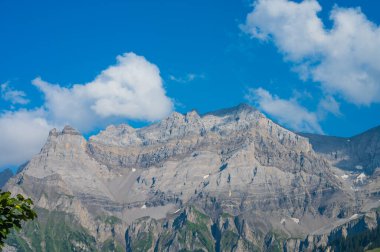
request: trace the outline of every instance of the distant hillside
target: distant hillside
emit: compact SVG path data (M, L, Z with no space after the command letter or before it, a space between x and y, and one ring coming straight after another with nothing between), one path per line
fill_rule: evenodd
M0 188L2 188L13 175L12 171L10 169L6 169L0 172Z
M380 167L380 126L371 129L365 132L355 136L347 138L328 136L313 134L301 133L300 135L309 138L310 142L317 153L321 154L326 158L333 162L334 165L345 170L361 170L368 174L373 174L376 169Z

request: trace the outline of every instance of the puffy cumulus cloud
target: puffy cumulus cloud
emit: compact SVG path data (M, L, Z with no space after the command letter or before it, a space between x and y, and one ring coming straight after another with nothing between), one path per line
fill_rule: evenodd
M322 8L316 0L306 0L299 3L287 0L259 0L254 3L252 12L248 14L245 24L240 27L253 37L262 40L272 40L283 54L287 60L295 63L295 69L299 71L301 78L309 78L321 84L324 91L331 95L339 95L349 102L359 105L369 105L376 102L380 102L380 51L377 47L380 43L380 27L369 21L359 8L344 8L334 7L330 14L330 18L333 24L332 29L327 29L318 15Z
M289 99L291 100L282 99L277 96L273 95L265 89L261 88L255 89L249 89L249 91L245 98L250 102L254 103L258 108L267 114L274 118L281 124L285 125L290 128L297 131L302 132L306 132L323 133L323 131L319 124L319 122L317 114L309 111L298 103L296 99Z
M44 105L49 114L50 119L60 124L70 124L83 131L88 131L97 126L111 122L117 118L123 118L152 121L160 119L168 115L173 110L173 102L166 96L159 70L157 66L149 62L145 58L132 53L127 53L117 57L117 64L110 67L100 73L92 82L84 84L77 84L69 88L62 87L56 84L51 84L40 79L36 78L32 83L36 86L44 93L46 101Z
M173 102L166 96L165 91L158 67L144 58L133 53L127 53L117 57L117 63L104 70L91 82L83 84L76 84L69 88L47 82L38 77L31 82L44 94L44 103L42 107L31 110L4 111L0 116L0 168L9 165L16 165L26 161L39 151L46 139L50 129L54 127L62 128L67 123L85 133L110 123L116 122L127 119L154 121L166 116L173 110ZM6 85L1 87L6 93L9 92Z
M9 82L7 82L0 85L0 90L1 98L5 100L6 101L8 101L13 104L20 104L24 105L28 103L29 103L29 101L26 97L26 96L25 92L19 90L15 90L9 86Z
M8 111L0 114L0 154L0 167L3 167L13 165L19 165L28 160L40 150L44 143L48 135L49 130L54 127L46 119L46 112L40 108L35 110L21 110L14 112Z

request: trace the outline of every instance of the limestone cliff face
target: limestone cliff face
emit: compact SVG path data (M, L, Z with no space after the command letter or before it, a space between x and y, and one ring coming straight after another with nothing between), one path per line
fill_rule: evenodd
M87 141L79 132L68 126L60 132L52 130L44 147L25 167L21 172L7 183L6 188L16 193L20 192L32 198L37 207L45 210L70 214L86 231L95 244L87 247L104 251L105 244L121 244L127 248L135 246L145 246L158 242L160 248L168 248L171 252L181 248L192 249L215 249L224 242L239 249L234 251L244 251L248 248L261 249L279 245L278 240L287 237L304 237L333 223L348 219L360 209L363 203L357 200L358 195L366 195L350 188L350 184L339 176L329 161L315 152L308 139L281 127L250 106L240 105L233 108L201 115L194 111L184 114L174 113L168 118L146 127L136 129L127 125L111 126ZM186 228L194 228L191 223L195 223L191 213L199 212L206 216L200 227L202 238L192 236L191 230L167 228L164 222L185 211L190 224ZM170 232L171 238L163 239L162 232ZM164 244L170 241L174 243L169 246ZM146 242L136 244L140 239Z
M194 110L184 115L176 113L154 125L139 129L134 129L127 125L111 126L97 136L91 137L88 146L88 151L99 163L109 167L111 171L129 170L138 175L133 186L128 185L129 194L135 198L145 199L152 203L156 200L175 200L184 203L192 199L207 196L217 197L225 205L237 212L252 208L265 211L289 211L293 214L301 215L309 211L316 213L321 202L324 195L334 195L341 194L346 199L341 189L341 182L334 177L327 162L313 152L310 144L307 139L283 128L269 120L258 111L246 105L241 105L234 108L207 114L200 116ZM119 187L124 192L126 187Z

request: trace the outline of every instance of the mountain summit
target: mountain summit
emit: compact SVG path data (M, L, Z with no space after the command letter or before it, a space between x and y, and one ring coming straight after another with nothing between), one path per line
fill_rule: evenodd
M244 104L236 107L200 115L194 111L184 114L174 112L168 118L143 128L134 128L125 124L109 127L87 140L71 127L67 126L60 132L52 130L45 145L39 154L34 157L21 172L7 183L6 189L29 196L34 200L38 210L44 216L38 225L38 230L24 233L22 238L10 240L9 245L20 248L21 244L34 249L38 249L47 250L59 246L62 239L53 233L46 237L46 231L56 227L49 226L49 217L62 221L67 233L67 242L72 250L98 250L157 251L199 250L234 251L267 250L276 246L297 251L306 246L314 247L327 246L328 235L335 230L359 217L378 201L363 193L369 184L353 184L342 177L343 172L322 155L316 153L307 138L294 133L278 125L250 106ZM309 234L308 246L304 241Z

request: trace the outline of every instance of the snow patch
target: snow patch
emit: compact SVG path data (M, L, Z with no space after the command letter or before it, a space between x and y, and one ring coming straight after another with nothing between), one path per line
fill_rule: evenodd
M358 218L358 214L355 214L353 215L348 219L352 220Z
M366 179L366 175L363 173L361 173L361 174L357 176L356 180L357 184L359 182L364 182L362 181Z
M300 220L297 218L292 218L291 216L291 220L295 222L297 224L299 224Z
M356 165L355 168L361 170L363 169L363 166L359 165Z
M351 186L350 189L354 191L357 191L360 190Z
M347 174L345 174L340 177L344 180L346 180L349 176Z
M181 209L182 208L178 209L174 212L174 214L179 212Z

